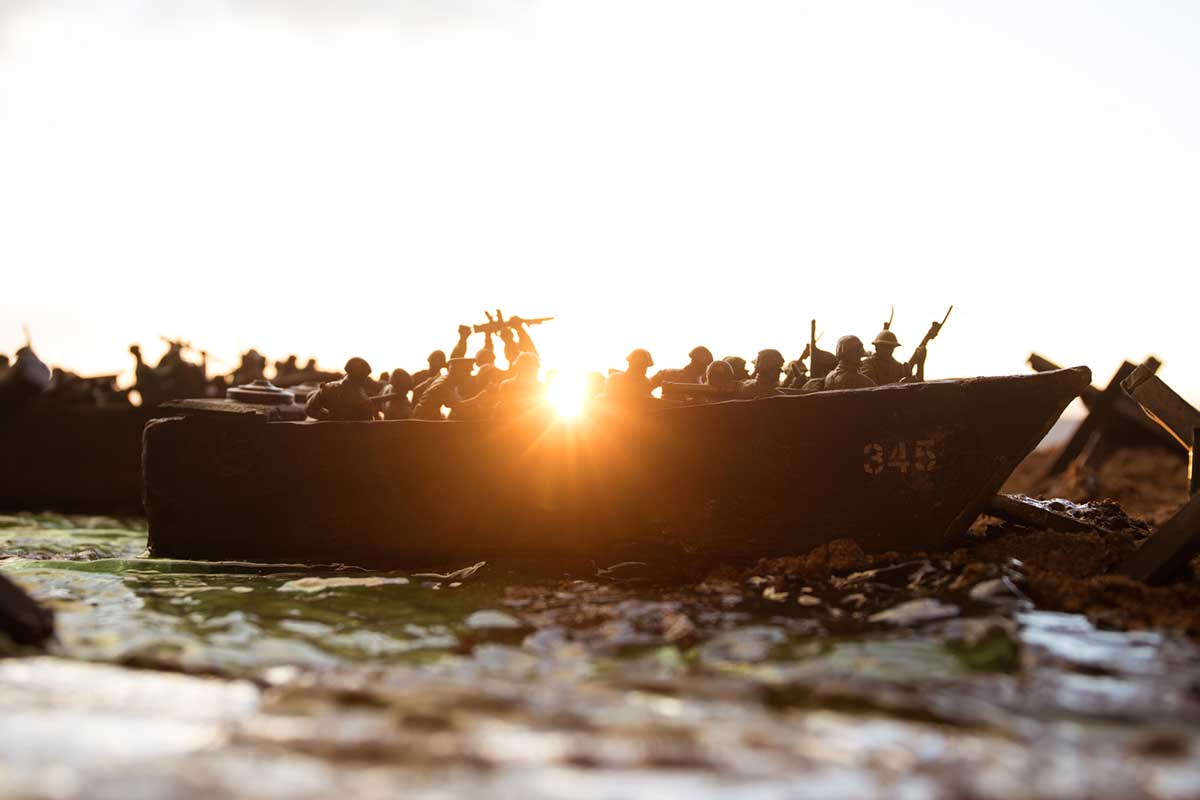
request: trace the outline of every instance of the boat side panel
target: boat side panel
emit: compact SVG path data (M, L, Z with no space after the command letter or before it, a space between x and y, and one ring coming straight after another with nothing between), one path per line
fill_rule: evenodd
M51 510L86 513L141 513L141 429L153 415L150 410L135 408L52 408L35 406L25 408L0 423L0 449L5 455L0 461L0 508L8 510Z

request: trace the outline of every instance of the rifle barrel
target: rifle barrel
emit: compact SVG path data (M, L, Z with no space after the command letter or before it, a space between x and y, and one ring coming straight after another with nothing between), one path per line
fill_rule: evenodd
M529 319L518 317L510 317L507 319L493 320L488 322L474 325L473 329L475 333L498 333L503 330L515 327L516 324L521 323L528 325L538 325L549 321L553 321L554 317L533 318Z

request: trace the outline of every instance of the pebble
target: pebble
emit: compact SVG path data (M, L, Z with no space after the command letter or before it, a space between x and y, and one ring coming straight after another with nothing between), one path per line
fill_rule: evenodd
M490 609L485 609L471 613L464 622L465 626L474 630L499 629L512 630L522 628L526 626L516 617L501 611Z
M886 610L871 615L868 620L873 623L883 623L901 626L909 626L931 621L946 619L957 616L960 612L956 606L946 604L931 598L923 598L905 602Z

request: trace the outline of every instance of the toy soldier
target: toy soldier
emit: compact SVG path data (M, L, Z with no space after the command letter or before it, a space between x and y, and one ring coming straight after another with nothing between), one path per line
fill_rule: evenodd
M240 364L233 374L233 385L241 386L264 378L264 370L266 363L266 358L260 354L255 349L251 349L242 355Z
M746 367L747 362L744 358L735 355L727 356L722 359L730 365L734 374L734 380L738 382L744 382L750 378L749 373Z
M897 383L911 374L911 365L899 363L892 354L900 345L894 332L890 330L890 319L872 342L875 347L875 352L864 359L861 366L861 373L871 379L878 385Z
M371 368L363 358L352 357L345 364L345 376L340 379L324 383L307 400L306 411L309 417L320 420L345 421L367 421L376 419L376 410L371 398L375 383L371 378Z
M408 396L413 386L411 376L406 370L398 368L391 371L385 394L389 399L384 401L384 420L402 420L412 418L413 410Z
M838 341L835 353L838 360L838 366L825 377L825 389L853 389L871 387L877 385L872 379L862 374L861 369L861 361L865 354L865 349L860 339L852 335L841 337Z
M503 324L505 320L501 310L497 308L495 317L489 312L484 312L489 324L501 323L497 329L497 333L502 341L505 359L508 364L512 365L519 356L521 349L514 337L510 319L509 324ZM486 335L485 348L494 348L490 330Z
M525 351L518 356L510 372L515 374L499 384L499 405L501 410L507 412L524 411L541 403L545 395L545 386L537 379L540 366L540 357L535 353Z
M627 370L623 372L615 372L609 376L606 386L606 395L609 399L619 402L636 402L649 398L652 387L646 374L649 367L653 366L653 361L649 352L642 348L635 348L627 357Z
M688 354L690 361L686 366L680 369L667 369L658 371L651 379L651 389L660 387L664 382L681 383L702 383L707 368L713 361L712 353L707 347L699 346L692 349Z
M496 388L510 376L513 370L502 370L493 363L484 363L472 377L471 389L476 393Z
M470 325L458 325L458 341L452 350L450 356L452 358L461 358L466 356L467 343L472 332Z
M451 359L447 362L448 372L429 381L417 400L413 409L413 417L417 419L430 420L442 420L442 407L453 409L464 402L461 392L470 382L473 359L461 357Z
M298 359L297 355L290 355L285 361L275 361L276 378L284 377L299 372Z
M163 400L167 399L163 394L158 375L144 360L139 345L135 344L129 347L129 353L135 357L135 383L133 388L138 392L142 399L142 403L148 407L154 406Z
M838 365L838 360L835 354L815 347L815 357L809 358L813 348L811 344L807 344L799 358L803 359L809 359L811 366L809 380L823 379Z
M477 351L475 362L477 369L466 389L464 389L464 394L473 395L492 387L497 387L509 376L510 370L500 369L495 363L495 355L490 334L487 334L488 340L484 347Z
M807 367L802 357L788 362L785 368L784 386L788 388L802 388L809 381Z
M447 359L444 351L438 350L434 350L428 357L428 368L419 370L412 374L412 378L415 387L419 387L423 383L428 380L440 376L447 365Z
M765 349L759 352L754 362L755 366L755 372L752 379L743 382L743 393L755 397L762 397L778 394L780 374L785 362L781 353L774 349Z
M704 383L711 386L718 387L729 387L735 384L734 370L732 366L725 360L711 362L706 369Z
M517 346L520 353L528 352L536 355L538 351L526 326L526 321L520 317L510 317L509 320L512 330L517 334Z
M496 358L491 334L489 332L484 346L478 350L475 355L475 363L477 368L481 369L486 366L494 366Z

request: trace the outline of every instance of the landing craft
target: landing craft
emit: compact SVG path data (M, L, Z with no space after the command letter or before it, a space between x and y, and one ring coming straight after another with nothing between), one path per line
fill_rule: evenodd
M1086 366L1032 375L949 380L679 407L632 414L599 408L576 422L541 414L502 424L495 421L273 422L271 409L223 414L210 403L203 413L152 421L145 430L143 462L150 551L155 557L355 565L374 568L422 568L478 560L535 559L551 562L621 559L652 549L735 563L802 552L838 537L854 537L866 551L943 550L966 530L1016 467L1091 380Z

